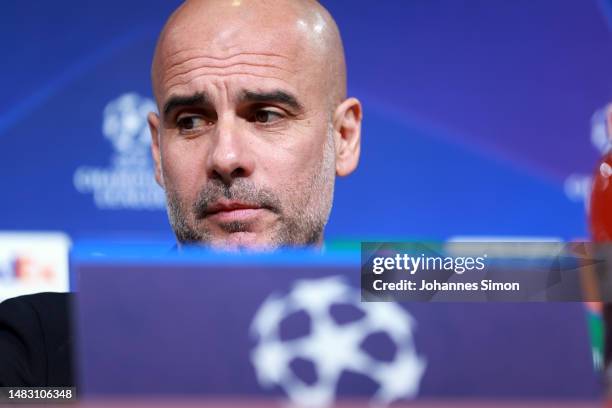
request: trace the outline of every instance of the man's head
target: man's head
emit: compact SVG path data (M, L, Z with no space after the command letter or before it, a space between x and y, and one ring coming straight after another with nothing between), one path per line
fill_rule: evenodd
M275 248L279 246L319 244L331 209L335 177L349 174L357 167L360 150L361 106L355 98L346 99L346 72L341 39L335 23L326 10L314 0L193 0L185 3L170 17L159 38L152 66L152 82L159 113L149 115L156 179L166 192L170 222L180 243L200 243L220 247Z

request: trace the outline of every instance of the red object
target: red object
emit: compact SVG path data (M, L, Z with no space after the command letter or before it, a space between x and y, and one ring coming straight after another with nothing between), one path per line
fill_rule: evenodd
M600 161L594 172L590 202L590 207L589 218L591 235L593 242L605 242L612 241L612 152L608 152Z

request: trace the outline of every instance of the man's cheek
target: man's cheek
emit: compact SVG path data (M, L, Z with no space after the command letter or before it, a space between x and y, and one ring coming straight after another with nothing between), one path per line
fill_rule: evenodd
M277 169L275 176L283 175L287 177L291 180L302 179L307 178L306 175L310 175L317 168L319 164L314 152L311 144L307 144L305 145L301 145L293 151L291 155L287 155L286 159L282 161L282 169Z
M169 156L163 165L164 175L166 182L171 184L177 191L191 191L198 185L202 185L202 181L198 182L201 177L197 170L198 168L196 164L189 160L189 157L181 157L179 156L175 157Z

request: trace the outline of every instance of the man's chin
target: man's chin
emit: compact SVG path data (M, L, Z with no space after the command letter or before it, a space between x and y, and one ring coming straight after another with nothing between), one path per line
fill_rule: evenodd
M263 238L262 235L254 232L233 232L224 237L213 239L211 243L211 247L216 250L225 251L242 251L265 252L273 251L278 248L278 244L270 242L270 241Z

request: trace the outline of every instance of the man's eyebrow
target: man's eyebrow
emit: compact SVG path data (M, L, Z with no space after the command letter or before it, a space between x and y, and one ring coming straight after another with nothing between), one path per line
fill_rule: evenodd
M296 97L289 93L281 90L276 90L274 91L266 92L262 92L244 91L242 97L243 101L259 103L276 103L283 104L295 110L299 111L304 110L302 106L298 101Z
M168 115L170 112L179 107L190 107L207 104L209 100L208 96L204 93L199 92L192 95L175 95L170 97L165 104L163 109L164 115Z

